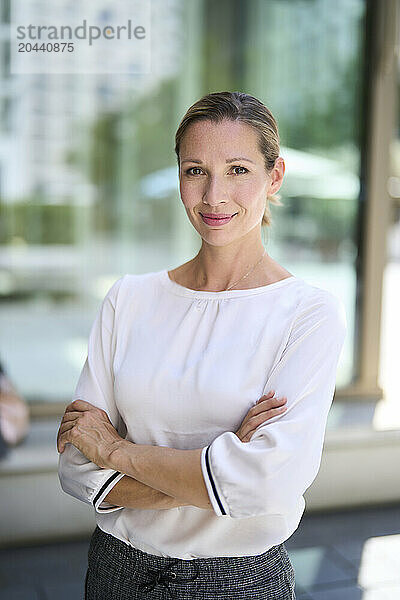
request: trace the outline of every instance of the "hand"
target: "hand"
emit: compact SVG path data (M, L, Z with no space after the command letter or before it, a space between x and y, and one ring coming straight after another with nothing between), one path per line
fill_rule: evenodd
M253 407L250 408L239 429L235 433L242 442L248 442L257 427L261 424L268 421L275 416L283 413L286 409L284 405L287 401L286 397L278 398L280 399L274 397L274 391L269 391L266 395L262 396Z
M111 455L125 439L121 438L109 419L107 413L103 410L83 400L78 399L68 405L61 422L57 436L57 449L61 454L64 450L66 443L71 443L86 456L86 458L102 468L109 468Z

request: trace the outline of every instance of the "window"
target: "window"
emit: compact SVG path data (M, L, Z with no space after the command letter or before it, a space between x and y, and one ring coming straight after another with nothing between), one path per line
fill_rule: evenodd
M172 11L162 11L162 0L153 0L152 73L134 76L115 75L75 76L72 85L59 85L48 74L47 102L39 114L31 103L11 98L13 115L11 135L0 140L9 147L0 156L1 190L0 267L0 357L16 385L30 402L69 402L86 354L88 336L94 314L108 288L122 274L148 271L179 264L191 257L199 245L179 200L173 133L188 106L206 92L242 89L262 99L273 112L280 127L282 151L287 170L281 191L283 207L272 207L273 225L266 241L268 253L295 274L341 295L345 303L350 330L338 373L338 385L347 385L354 375L355 347L357 226L359 219L360 167L365 14L364 0L284 2L275 0L219 0L174 0ZM50 152L55 138L54 119L65 134L57 138L57 152ZM36 79L32 78L32 91L26 81L23 96L37 96ZM38 157L46 156L45 169Z

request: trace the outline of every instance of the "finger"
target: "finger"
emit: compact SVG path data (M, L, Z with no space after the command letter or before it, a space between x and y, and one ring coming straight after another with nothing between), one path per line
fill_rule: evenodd
M64 447L67 442L75 445L77 439L79 439L82 434L82 431L75 423L71 422L66 424L60 429L59 434L57 440L57 444L61 444Z
M57 448L58 452L62 453L65 447L66 443L70 441L67 436L67 432L64 432L58 437L57 442Z
M250 410L251 416L258 414L263 411L275 408L284 404L287 402L287 397L284 396L279 398L274 397L272 398L268 398L257 403Z
M274 396L275 392L274 390L270 390L269 392L258 399L257 402L258 403L263 400L267 398L272 397Z
M74 423L72 422L67 422L60 426L59 430L59 434L60 436L66 431L68 431L74 427Z
M76 399L78 400L75 400L67 406L66 411L66 412L77 411L83 411L88 410L95 409L99 408L92 404L81 399Z
M66 422L72 420L74 420L82 416L82 412L75 411L71 411L71 412L66 413L63 415L62 422Z
M63 449L65 445L66 441L66 436L69 431L73 429L73 423L68 423L60 428L57 437L57 447L59 452L62 451L61 448Z
M259 399L248 411L243 420L241 424L239 437L242 439L245 431L248 426L248 421L254 417L259 414L280 406L284 405L287 401L287 397L277 398L273 397L275 390L271 390Z
M264 412L260 413L253 417L249 419L249 424L252 428L256 428L260 424L270 420L274 417L281 414L287 410L287 406L280 406L282 407L277 407Z
M264 415L257 415L257 418L253 417L246 425L245 429L246 433L242 437L245 439L242 441L248 441L253 434L259 426L267 422L274 417L283 414L287 409L287 407L280 407L278 408L272 409L266 413L267 417L261 418Z
M274 417L283 413L287 410L287 406L282 406L271 409L267 411L260 412L255 415L248 418L247 422L243 423L242 427L242 431L244 435L252 434L259 425L268 421Z
M59 453L63 453L64 450L67 443L73 444L72 443L69 439L64 439L57 444L57 449Z
M75 413L65 413L63 417L59 426L57 437L57 439L66 423L68 423L72 426L77 423L78 419L83 413L76 413L77 416L71 417L68 416L73 414Z

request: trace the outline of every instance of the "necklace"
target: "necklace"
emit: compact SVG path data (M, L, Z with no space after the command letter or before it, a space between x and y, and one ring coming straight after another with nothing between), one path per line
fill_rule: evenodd
M255 268L261 261L262 260L266 253L266 249L265 249L263 254L257 263L243 276L237 281L233 284L228 287L224 290L221 291L229 291L232 287L236 286L239 282L246 278Z

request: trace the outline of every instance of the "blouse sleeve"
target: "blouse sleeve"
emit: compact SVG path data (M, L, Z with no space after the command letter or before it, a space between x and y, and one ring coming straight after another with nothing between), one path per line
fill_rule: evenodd
M93 323L89 337L87 356L75 389L73 400L82 399L106 411L111 422L121 436L126 434L125 425L121 419L114 400L112 363L115 341L113 332L116 298L123 278L119 278L110 289L104 299ZM67 443L63 452L59 454L58 469L59 481L64 492L94 507L98 513L111 512L124 508L103 501L104 498L124 474L109 468L102 468L90 461L73 444Z
M337 366L346 335L347 325L343 303L335 296L322 289L310 299L301 301L296 313L285 348L270 372L263 393L274 390L276 397L287 396L287 410L257 428L248 442L243 442L231 431L223 433L201 451L202 472L212 506L217 516L227 515L233 518L240 518L270 514L284 515L293 510L299 499L314 480L318 472L320 465L327 419L334 393Z

